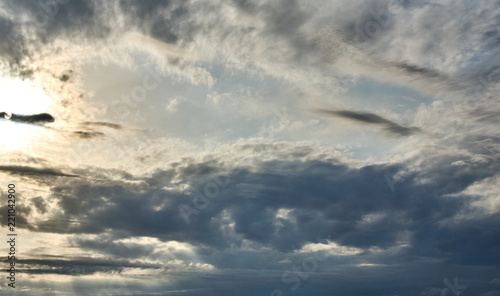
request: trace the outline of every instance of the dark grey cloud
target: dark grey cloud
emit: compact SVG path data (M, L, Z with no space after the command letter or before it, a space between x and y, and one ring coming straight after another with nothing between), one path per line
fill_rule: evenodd
M163 241L172 240L185 241L195 245L208 245L220 250L238 242L223 233L218 223L224 223L218 218L225 210L235 225L233 230L244 238L283 252L299 249L304 244L329 235L339 243L360 248L367 248L371 246L386 247L394 244L399 231L414 230L416 235L430 231L435 223L452 218L458 211L467 209L468 197L452 199L442 198L447 194L457 193L479 180L492 175L496 169L489 164L471 171L467 169L443 168L433 174L428 173L433 179L432 184L418 184L418 175L409 175L399 187L397 193L392 193L384 177L384 172L393 171L398 167L377 165L354 169L344 165L320 161L298 162L268 161L260 163L255 171L242 168L230 170L231 185L226 188L199 213L190 217L191 224L187 224L179 211L179 206L184 203L190 204L196 192L172 192L159 189L164 186L171 187L175 179L180 179L201 191L206 181L223 169L217 162L194 164L158 171L147 182L152 187L135 188L131 185L108 184L77 181L52 188L51 199L58 202L64 213L58 220L79 217L85 212L87 222L56 230L51 222L40 223L33 231L58 231L70 233L99 233L108 228L127 233L131 236L142 235L157 237ZM280 220L275 217L279 209L289 209L295 220ZM361 226L364 216L377 213L385 214L378 221ZM240 192L242 187L235 184L248 184L256 192L252 195ZM120 218L133 214L141 218L141 225ZM425 234L420 239L424 245L429 239L438 239ZM100 204L100 211L90 215L95 204ZM169 204L158 210L153 210L156 204ZM429 251L426 256L439 256L443 254ZM482 223L487 225L493 223L485 219ZM278 228L277 220L283 225Z
M389 1L366 1L359 6L345 14L337 16L339 20L335 20L335 26L341 35L343 42L359 47L364 46L367 44L376 43L383 36L389 33L393 27L394 23L394 16L388 9ZM399 2L398 5L403 4L403 2ZM402 6L407 8L407 4Z
M168 1L156 0L143 3L131 0L122 0L118 2L121 10L134 24L140 28L143 33L161 41L168 43L175 44L181 39L187 38L187 36L179 36L179 23L187 16L188 12L186 3L174 1Z
M397 69L401 69L402 70L408 75L419 75L423 77L430 78L440 78L445 79L448 77L447 76L441 73L440 73L434 69L432 69L415 65L408 64L407 62L386 62L386 64L391 66Z
M9 19L0 16L0 31L5 41L0 45L0 55L2 59L2 62L6 63L9 68L11 74L19 73L22 78L30 77L32 73L32 70L28 69L22 62L25 56L28 55L28 50L26 49L25 42L24 38L21 38L21 34L19 26Z
M153 253L155 249L155 245L147 245L147 246L136 244L126 244L114 241L108 237L102 237L102 236L97 239L85 239L77 237L69 240L72 246L81 248L89 250L98 250L103 253L125 259L132 259L145 258Z
M53 116L47 113L36 114L32 115L26 115L12 114L4 112L0 112L0 119L6 119L18 123L39 125L56 121ZM88 139L105 136L104 132L97 131L90 129L93 127L106 127L114 129L120 129L124 128L121 125L107 122L79 122L78 125L89 128L88 130L70 131L71 135L84 139ZM56 129L52 130L63 132L67 132L66 130Z
M100 122L83 122L79 123L79 125L88 127L99 126L107 127L115 129L120 129L124 128L121 125L107 122L102 122L98 121Z
M313 14L302 9L300 1L288 1L284 0L269 2L245 1L235 0L231 3L236 7L246 16L250 16L258 20L264 20L266 24L264 32L262 32L262 36L269 40L279 38L284 41L293 53L290 57L289 62L298 65L303 65L306 63L312 66L321 68L325 66L326 59L330 59L321 54L321 47L315 35L310 35L301 33L301 28L313 19Z
M53 116L47 113L36 114L32 115L11 114L4 112L0 112L0 119L7 119L16 122L20 123L33 124L38 124L54 122L54 120L55 120Z
M42 197L36 197L31 200L35 208L42 213L46 213L47 211L47 204Z
M88 139L105 136L105 133L92 129L92 128L99 127L104 127L119 130L125 128L121 125L108 122L96 121L94 122L82 122L76 123L80 126L84 128L88 128L86 129L88 130L76 131L71 132L76 136L81 138Z
M52 1L43 2L34 0L20 1L2 1L2 7L12 19L0 18L0 30L7 41L0 46L0 55L7 63L11 75L23 78L31 78L34 72L44 70L33 65L37 55L44 54L41 49L50 45L59 38L69 40L76 40L80 43L90 41L95 42L109 36L110 27L100 20L95 11L95 3L91 1L68 1L64 2ZM57 78L62 82L67 82L70 76L66 73ZM18 21L22 15L25 22ZM29 34L24 33L28 30Z
M63 82L67 82L71 80L71 79L74 75L74 71L72 70L66 70L68 71L64 71L60 76L58 76L59 81Z
M37 168L33 167L21 166L9 165L11 166L0 166L0 171L6 172L12 174L24 175L31 176L44 176L65 177L80 177L77 175L64 173L56 169L48 168Z
M196 247L196 258L221 270L218 276L184 275L175 285L182 288L189 281L210 295L234 287L234 282L252 279L256 290L269 293L275 288L290 289L280 280L284 271L310 255L293 253L306 244L320 242L327 237L341 245L359 248L364 252L354 256L332 257L321 263L317 273L301 285L300 292L317 293L329 287L332 276L345 283L337 288L347 294L373 295L372 291L360 288L354 283L378 287L387 294L397 289L409 289L408 295L419 295L428 287L443 287L443 278L452 278L458 271L470 281L483 279L496 268L500 255L496 247L500 233L500 222L495 215L475 215L475 210L469 206L478 197L461 195L450 198L474 183L497 174L499 166L492 162L479 164L472 168L459 168L448 165L459 158L443 158L427 172L410 173L391 190L385 177L385 173L396 174L403 164L383 165L366 165L355 169L341 162L315 158L305 149L301 149L307 161L279 160L256 161L251 168L234 166L231 170L223 164L223 158L199 162L189 159L159 170L143 180L150 184L139 187L119 182L97 182L90 180L63 180L51 189L50 200L57 203L62 210L54 219L33 224L25 223L26 227L33 231L76 234L89 232L99 236L95 239L76 237L70 241L73 246L101 254L126 259L115 264L125 267L135 260L159 256L155 245L116 242L121 238L152 237L165 241L188 242ZM197 214L190 217L190 223L186 224L179 212L179 204L189 204L198 193L191 191L166 190L161 188L174 188L179 184L188 184L203 193L205 184L222 172L229 173L230 183ZM243 147L244 151L284 154L283 149L267 144ZM397 246L404 232L410 234L406 239L407 246L396 251L377 253L369 250L375 247L385 249ZM172 260L179 259L189 262L194 259L184 254L168 254L160 258ZM243 249L242 239L268 248L264 250ZM290 219L275 217L280 209L289 209ZM488 291L477 284L469 284L469 291ZM353 265L362 263L383 264L378 267L357 267ZM73 219L80 223L61 224L58 220ZM233 223L234 235L227 232L228 223ZM360 279L360 274L372 275L373 282L368 279ZM254 191L250 194L237 185L245 185ZM233 277L233 285L225 282L226 277ZM465 219L457 218L457 213L472 217ZM279 263L286 259L292 260L289 264ZM422 184L421 179L431 180ZM432 275L424 270L433 270Z
M355 48L365 55L366 61L361 60L362 66L374 67L378 70L382 69L396 76L415 78L423 81L425 85L420 85L423 90L437 93L471 91L480 84L477 80L478 76L488 77L488 87L492 86L489 77L494 76L494 80L498 81L498 67L496 62L500 48L498 41L498 17L494 9L481 5L477 6L472 2L465 4L462 11L456 10L461 14L468 9L477 9L483 16L491 21L488 25L482 26L473 17L455 24L453 19L442 13L444 6L440 3L425 1L397 1L390 0L386 1L361 1L362 5L349 6L333 17L320 22L327 28L336 33L329 38L329 44L336 44L337 46L323 46L324 54L347 55L345 51L340 50L342 44L346 44ZM480 51L483 58L481 62L465 59L457 69L449 69L433 58L447 56L453 49L449 40L456 40L455 47L462 47L464 51L473 49ZM414 41L413 45L391 44L390 48L400 51L408 49L412 54L407 55L403 54L388 53L387 48L388 44L397 39ZM443 25L449 23L454 23L454 29L446 32L432 29L430 24L436 17L441 19L435 22ZM419 24L410 30L403 24L405 20L401 19L402 15L414 15L414 22ZM478 42L472 45L457 40L468 40L472 42ZM421 15L414 11L427 11ZM415 36L400 35L411 33ZM494 8L498 5L490 3ZM401 26L395 26L399 21ZM477 34L483 38L476 38ZM414 83L415 87L420 83ZM493 76L491 71L496 72Z
M75 131L71 133L77 137L84 139L89 139L97 137L101 137L104 136L104 133L95 131Z
M65 82L69 80L70 78L70 76L66 74L62 74L64 75L61 75L59 79L60 81Z
M160 265L147 263L135 263L122 259L103 259L79 258L68 258L66 257L54 258L50 256L46 259L19 259L15 261L25 273L32 274L53 274L76 275L86 275L93 274L97 272L119 272L126 268L130 268L153 269L160 268ZM37 255L40 257L45 257L42 255ZM3 262L8 261L4 259Z
M415 127L404 127L400 125L375 114L366 112L361 112L345 110L336 110L314 109L312 112L323 115L345 118L356 121L360 123L364 123L368 124L381 126L387 131L394 135L403 136L409 136L415 133L420 131L420 129Z
M115 6L100 4L94 1L72 1L47 7L39 1L15 1L11 0L2 2L3 7L13 15L23 14L29 18L28 23L33 25L36 37L28 40L22 33L22 27L26 25L9 19L0 19L0 32L4 32L9 40L0 49L5 61L10 61L13 71L17 71L18 75L28 77L35 71L41 70L30 67L30 62L37 47L50 45L54 40L63 39L105 46L108 38L137 30L157 40L183 46L198 36L209 32L223 44L234 28L225 28L222 23L215 32L214 27L209 28L191 18L196 9L192 9L189 2L169 1L149 1L145 3L128 0L117 1ZM346 8L345 13L336 13L331 18L318 20L311 11L304 10L300 1L278 1L274 2L236 1L226 3L236 7L240 13L253 17L258 21L265 21L265 28L259 35L264 41L279 37L286 43L291 53L288 62L312 66L322 69L327 65L331 65L324 54L316 36L302 33L301 29L308 25L314 25L314 29L319 31L323 27L334 28L343 35L336 42L359 45L359 49L370 54L371 47L364 47L364 43L376 43L382 36L394 33L393 24L396 17L388 8L392 5L400 6L404 10L418 9L431 4L426 1L372 1ZM407 62L385 61L373 56L371 58L385 68L411 76L420 76L432 79L448 79L447 75L426 66ZM375 35L361 38L370 23L377 23L380 28ZM116 25L116 19L125 17L128 27L123 28ZM484 32L485 38L494 38L496 32L493 28ZM241 28L239 34L244 35L255 31L255 28ZM62 82L67 81L68 74L58 75Z

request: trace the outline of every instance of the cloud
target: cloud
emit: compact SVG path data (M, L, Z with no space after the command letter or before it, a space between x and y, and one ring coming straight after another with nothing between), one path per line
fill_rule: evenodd
M123 129L122 125L106 122L97 121L99 122L79 122L78 126L84 127L88 127L90 130L76 131L69 132L74 136L84 139L89 139L99 137L106 135L102 132L90 129L93 127L106 127L111 128L117 130ZM55 120L53 116L47 113L44 113L32 115L25 115L11 114L3 112L0 115L7 119L19 123L40 125L41 124L54 122ZM66 126L63 130L59 127L53 130L61 132L66 132Z
M23 166L17 166L12 165L8 166L0 166L0 171L7 172L13 174L25 175L32 176L44 176L65 177L80 177L77 175L71 174L67 174L55 169L47 168L39 168Z
M161 266L156 264L139 263L141 264L129 262L125 260L94 259L86 258L62 258L60 259L52 258L50 259L18 259L16 263L30 267L25 269L25 272L31 274L52 274L75 275L86 275L101 272L119 272L126 268L156 269Z
M96 126L101 126L119 130L123 128L123 126L122 125L106 122L82 122L78 124L82 126L91 126L89 127Z
M32 115L27 115L11 114L3 112L0 115L0 116L15 122L31 124L37 124L54 122L54 117L48 113L44 113Z
M404 182L396 185L399 194L393 194L384 177L384 172L394 170L398 166L372 165L354 168L340 162L316 159L306 152L307 161L279 160L286 157L285 150L278 148L272 153L283 157L251 163L252 169L237 165L233 168L222 166L222 161L176 163L170 168L159 169L151 176L145 179L149 187L136 188L133 184L109 184L85 180L77 180L52 188L51 199L58 201L61 215L58 219L78 218L84 213L87 223L74 225L62 231L73 233L99 233L108 228L134 236L141 235L155 237L163 241L174 240L221 249L228 248L230 244L242 244L242 239L283 252L297 250L319 237L331 236L332 241L338 244L358 248L367 248L374 246L386 248L396 243L399 232L413 229L415 252L420 253L418 246L438 237L428 235L434 224L454 219L455 213L461 209L467 211L468 196L450 199L443 197L448 194L459 193L475 182L491 174L473 174L467 169L458 170L454 167L444 166L427 174L433 181L426 184L419 183L420 176L414 173L406 177ZM210 199L207 207L190 216L191 223L187 225L179 209L179 205L186 204L197 210L196 205L191 203L203 189L212 176L224 171L229 173L231 184L226 188L218 188L220 193L214 198ZM480 241L489 241L487 237L481 238L475 227L488 224L488 218L477 218L477 224L467 220L467 227L460 224L465 237L465 228L475 232ZM242 183L252 185L255 195L238 195ZM141 225L117 219L133 214L141 218ZM49 222L38 224L36 231L58 231ZM454 231L455 226L442 226L440 232ZM492 164L484 164L473 169L482 172ZM222 231L227 223L234 223L231 232ZM443 255L429 250L426 256L439 256ZM256 150L252 153L269 153L270 145L266 150ZM287 217L277 214L288 208ZM460 249L456 249L457 255L454 260L459 260ZM99 211L93 210L95 204L100 204ZM378 215L376 219L366 219L371 215Z
M80 138L85 139L90 139L92 138L104 136L104 133L95 131L74 131L73 134L74 135Z
M384 118L372 113L364 112L360 112L344 110L332 110L316 109L311 111L318 114L337 117L345 118L359 122L364 123L375 125L383 126L384 129L394 135L403 136L409 136L421 130L418 128L412 127L410 128L404 127Z
M171 99L168 103L166 107L166 111L167 110L170 112L176 112L179 105L183 100L182 98L176 98L178 97Z
M122 181L98 181L91 179L75 179L61 180L51 188L48 198L56 207L48 220L24 224L30 231L72 234L71 245L99 255L123 258L112 266L90 260L85 264L96 267L86 269L78 261L68 263L84 274L122 270L134 266L139 269L159 268L168 274L178 274L177 286L189 281L210 291L218 291L221 277L217 277L209 284L204 282L205 276L233 274L234 280L253 278L264 272L266 280L257 280L257 286L268 293L282 284L281 275L299 261L314 255L323 256L315 275L308 284L325 288L336 268L341 268L344 283L359 282L360 269L373 268L377 270L376 280L380 283L394 282L395 278L384 276L392 271L398 270L397 280L402 280L406 277L419 278L421 283L430 283L435 276L444 278L458 267L470 278L490 275L489 271L499 259L496 249L497 218L493 213L476 215L469 204L477 198L469 194L455 195L497 171L494 163L483 163L470 168L445 166L447 159L435 164L429 172L407 172L403 181L395 184L395 191L391 190L383 173L402 171L401 164L354 164L340 158L331 158L310 147L294 147L287 144L247 144L234 147L235 154L213 155L206 160L188 159L170 164L146 176L134 176L148 182L140 186ZM213 197L206 197L208 204L204 207L201 198L213 178L223 172L228 174L230 182ZM190 224L186 223L178 210L183 203L200 211L190 216ZM436 275L427 277L425 272L414 272L435 267ZM254 194L241 194L240 184L245 184ZM62 227L56 219L80 221ZM36 261L28 263L35 272L43 272ZM55 266L55 273L64 272L57 262L43 262ZM415 284L413 296L424 290L424 286ZM140 223L120 218L134 215ZM185 268L196 273L179 274ZM354 291L347 283L344 291ZM154 266L146 265L142 261L154 262Z
M489 281L498 264L498 158L500 154L495 95L498 84L498 11L496 2L458 1L451 6L444 1L352 1L348 2L266 1L149 1L145 3L133 1L3 1L0 5L0 31L7 41L0 44L0 56L4 74L39 83L54 102L48 112L58 119L32 146L37 148L5 155L0 171L31 186L46 188L44 194L24 199L20 227L33 233L64 236L72 249L93 256L25 259L19 263L33 274L73 275L75 293L98 294L87 286L107 287L90 276L117 277L124 280L132 294L161 293L200 295L224 295L234 292L237 285L243 295L268 295L275 289L293 293L282 278L315 255L326 256L312 273L295 274L301 283L299 294L318 295L330 290L343 295L422 295L439 295L446 287L441 281L458 272L475 284ZM160 78L157 92L150 91L147 101L133 103L136 116L127 123L150 124L154 132L131 136L124 125L114 124L94 102L109 107L107 96L94 96L82 81L93 67L132 76L145 64L154 64ZM297 108L342 105L342 109L315 109L314 113L379 128L398 138L378 144L368 139L330 139L331 127L318 121L304 126L300 113L269 128L280 133L266 139L254 138L271 106ZM418 92L428 97L418 106L400 100L378 102L371 97L344 101L371 80L376 87ZM407 126L373 113L353 111L377 104L379 114L398 113ZM32 124L43 119L16 115L17 121ZM154 285L138 288L133 281L145 281L145 273ZM489 290L469 285L469 294L479 295ZM189 225L178 208L190 206ZM215 181L220 174L231 180L225 187ZM213 99L217 106L207 106L205 98ZM63 139L61 130L75 136ZM37 159L40 167L26 166ZM5 221L6 205L0 209ZM133 77L139 86L143 77ZM66 154L74 148L73 160ZM166 105L165 98L175 98Z

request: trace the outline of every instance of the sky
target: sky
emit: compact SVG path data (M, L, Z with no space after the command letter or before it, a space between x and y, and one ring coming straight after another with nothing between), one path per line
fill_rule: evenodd
M15 184L16 235L15 288L9 286L9 243L1 243L1 295L246 295L439 296L500 296L500 102L494 93L500 88L500 1L446 0L295 0L195 0L179 1L1 0L0 5L0 174L2 237L8 242L8 184Z

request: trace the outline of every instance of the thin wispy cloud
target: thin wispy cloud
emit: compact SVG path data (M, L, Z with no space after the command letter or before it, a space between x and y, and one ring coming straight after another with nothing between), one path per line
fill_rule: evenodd
M64 173L58 170L49 168L39 168L23 166L0 166L0 171L12 174L27 175L40 176L38 175L45 176L50 176L71 177L80 177L77 175Z
M115 129L119 129L117 130L124 128L121 125L107 122L82 122L78 124L85 127L87 127L100 126Z
M372 113L366 112L360 112L345 110L334 110L314 109L309 111L325 116L336 117L348 119L355 121L359 123L364 123L370 125L374 125L383 127L383 129L394 135L401 136L409 136L415 133L420 131L420 129L415 127L405 127L384 118L378 115Z

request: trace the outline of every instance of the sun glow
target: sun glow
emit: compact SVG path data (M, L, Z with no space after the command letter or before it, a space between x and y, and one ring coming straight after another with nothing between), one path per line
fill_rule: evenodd
M34 114L47 112L52 102L50 98L44 94L41 89L34 86L29 82L10 78L0 78L0 112L5 112L9 114L0 119L0 147L3 151L22 150L29 148L30 144L35 143L38 138L42 137L43 131L43 127L12 122L8 119L12 113L21 114Z

